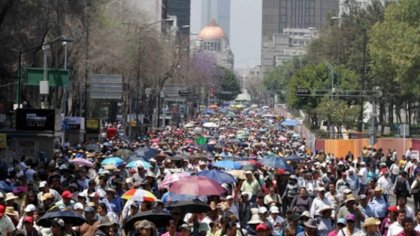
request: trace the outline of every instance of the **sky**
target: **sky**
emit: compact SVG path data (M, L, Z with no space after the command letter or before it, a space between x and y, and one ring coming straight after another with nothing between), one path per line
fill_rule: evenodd
M234 55L235 61L235 69L238 69L255 66L260 64L261 46L261 42L262 0L224 0L227 1L231 1L230 41L230 45ZM200 32L201 28L201 0L191 0L191 33L196 34Z

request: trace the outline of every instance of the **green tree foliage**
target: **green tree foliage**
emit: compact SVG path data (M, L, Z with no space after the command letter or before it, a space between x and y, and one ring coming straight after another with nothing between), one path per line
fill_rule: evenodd
M279 95L279 100L284 103L286 99L286 92L289 82L295 73L300 69L306 64L305 58L298 57L294 57L292 60L285 63L281 66L275 68L265 76L263 82L266 89Z
M287 103L290 107L304 110L308 115L310 123L314 127L318 127L320 121L316 109L321 105L322 96L317 96L299 97L295 94L298 88L303 88L308 89L314 93L316 91L320 94L331 94L332 80L331 72L326 65L323 63L316 65L310 65L306 66L297 72L288 83ZM358 88L357 77L355 73L342 67L336 67L334 70L334 88L341 90L354 90ZM351 104L353 101L349 98L347 103Z
M217 87L217 91L218 91L216 95L219 99L227 101L230 101L235 99L237 95L241 93L241 89L240 84L236 76L232 71L225 68L220 67L219 84Z

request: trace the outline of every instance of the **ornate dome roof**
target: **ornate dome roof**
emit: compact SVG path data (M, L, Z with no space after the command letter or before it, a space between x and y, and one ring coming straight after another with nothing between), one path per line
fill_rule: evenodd
M215 20L213 19L207 26L202 29L198 36L200 40L214 40L223 39L225 36L224 30L219 26L217 24Z

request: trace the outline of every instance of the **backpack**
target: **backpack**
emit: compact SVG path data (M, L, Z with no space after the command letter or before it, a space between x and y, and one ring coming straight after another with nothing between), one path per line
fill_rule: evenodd
M398 179L395 187L394 192L397 195L404 196L408 197L410 195L408 189L407 189L405 180L403 181L399 180Z

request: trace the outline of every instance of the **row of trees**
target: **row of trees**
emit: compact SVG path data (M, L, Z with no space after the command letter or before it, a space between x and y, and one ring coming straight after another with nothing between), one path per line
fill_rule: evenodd
M313 127L320 127L320 120L328 120L333 125L338 127L357 128L361 106L361 98L353 97L343 97L331 99L331 92L327 93L328 98L316 97L296 97L296 88L306 88L312 90L331 90L332 84L338 90L371 90L379 85L383 95L377 101L379 105L379 113L378 120L383 129L386 125L394 129L394 122L411 124L420 122L420 23L420 1L416 0L384 1L374 0L367 8L362 8L355 1L349 0L347 4L348 12L339 18L332 17L328 25L321 30L319 38L314 40L309 46L307 55L290 61L265 76L264 83L266 88L274 90L290 107L304 110L308 115L308 119ZM334 72L332 76L327 64L332 64Z
M27 67L42 67L43 62L41 44L61 36L73 40L68 46L68 67L70 71L70 78L68 115L84 115L83 109L88 89L87 81L91 74L121 74L126 85L124 92L124 113L135 112L136 108L140 107L140 113L152 114L160 92L167 81L172 80L177 83L185 83L192 87L192 94L201 94L200 88L212 84L223 84L216 81L230 80L232 76L225 76L225 70L217 67L214 58L210 55L189 55L189 37L181 37L178 41L168 37L174 32L162 33L157 25L151 27L147 13L132 5L134 1L126 0L82 0L78 1L66 0L8 0L0 2L0 79L0 107L11 108L15 102L17 81L16 75L19 51L35 47L36 49L22 55L22 66ZM64 58L64 47L58 42L53 44L48 52L48 68L63 68ZM38 107L40 101L38 87L24 86L21 100L34 107ZM49 101L52 107L61 108L64 90L58 86L50 89ZM97 100L89 102L86 116L98 116L97 107L103 106L107 102ZM139 106L135 106L137 94L140 93ZM155 88L150 90L151 94L146 94L146 88Z

